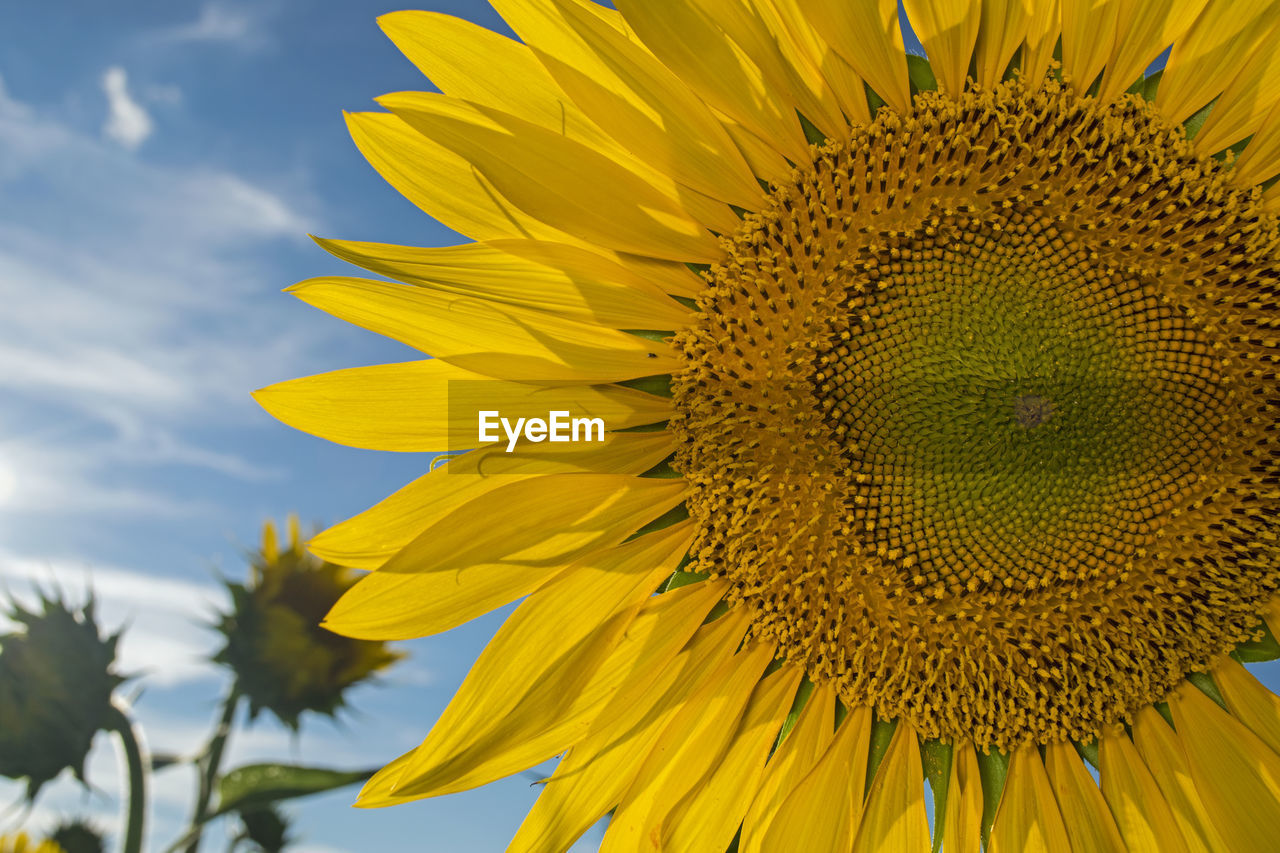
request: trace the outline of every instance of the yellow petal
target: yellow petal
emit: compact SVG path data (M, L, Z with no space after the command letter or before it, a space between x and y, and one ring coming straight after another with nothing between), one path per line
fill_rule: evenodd
M770 85L770 80L742 47L728 37L711 11L700 4L682 3L655 3L642 0L620 0L617 4L625 19L645 46L705 102L724 113L768 142L782 154L796 163L808 155L808 144L792 105L782 103Z
M286 290L307 303L338 318L402 342L425 353L486 376L523 382L612 382L677 371L682 365L669 345L611 329L474 297L388 282L344 277L311 278Z
M484 447L459 456L409 484L372 507L320 533L307 544L310 550L321 558L340 565L364 569L377 569L426 529L460 507L489 492L518 479L533 479L552 474L575 473L609 473L638 475L654 467L674 449L673 439L667 432L606 434L606 441L598 445L570 445L571 451L560 451L545 443L509 454L504 445ZM558 481L546 481L551 489Z
M930 849L930 834L924 796L923 774L918 738L913 728L905 720L898 723L888 750L877 771L859 827L853 853L874 853L880 850L891 850L903 853L927 853Z
M683 499L684 482L602 474L563 474L508 483L462 506L422 532L377 571L365 577L341 597L324 620L325 626L339 634L366 639L399 639L434 634L456 626L532 592L591 550L615 545Z
M396 799L436 796L472 788L525 769L561 753L585 736L594 714L608 697L600 682L616 683L622 673L607 673L604 680L596 676L604 663L623 663L612 657L625 631L642 631L648 625L631 626L642 605L662 580L673 572L691 542L692 526L687 523L640 537L619 547L586 557L525 600L494 636L412 759L398 769L398 781L390 794ZM673 596L665 603L685 606L670 613L670 624L687 624L714 588L710 586L701 597ZM632 666L641 648L629 642ZM687 635L668 651L673 657Z
M617 805L655 742L691 694L702 685L707 677L734 655L749 622L744 608L737 608L697 630L692 639L670 664L660 669L633 670L607 709L597 716L586 739L569 750L524 821L508 851L565 850L606 811Z
M806 56L792 40L790 31L780 10L772 0L701 0L699 6L750 59L760 70L776 101L791 112L799 112L827 137L844 136L848 131L847 123L826 83L816 69L810 66Z
M1251 56L1236 58L1236 64L1239 71L1225 88L1194 141L1197 150L1208 157L1255 134L1265 123L1265 119L1280 102L1280 26L1273 25Z
M1033 0L1027 23L1023 54L1021 63L1022 77L1032 89L1037 88L1042 84L1054 58L1055 47L1061 32L1060 12L1061 8L1061 0Z
M1100 739L1099 753L1101 786L1126 845L1132 853L1179 853L1188 849L1170 808L1155 780L1125 732L1120 730Z
M584 113L641 161L696 191L750 209L760 209L764 195L746 164L711 113L676 76L640 46L601 19L578 0L497 0L493 5L535 53L548 72Z
M1043 763L1036 746L1022 746L1012 754L1003 792L991 832L989 846L990 853L1071 853L1071 848L1063 821Z
M1280 754L1280 698L1262 684L1241 665L1229 657L1225 657L1211 674L1230 712L1274 751Z
M607 431L666 420L670 414L670 401L616 386L544 387L492 379L434 359L348 369L286 381L254 392L254 399L274 417L293 427L340 444L378 450L437 452L473 448L485 443L479 437L479 411L495 410L515 424L515 418L546 417L550 411L569 411L572 417L602 418Z
M480 174L467 159L416 131L400 118L386 113L346 113L348 130L358 149L374 169L402 195L433 218L457 232L476 240L515 237L576 243L578 239L529 215L503 196L486 177Z
M805 777L784 800L766 827L760 848L767 853L807 850L847 850L851 848L861 819L865 775L871 730L871 713L869 708L863 707L850 710L824 754Z
M979 767L973 744L967 742L954 744L945 815L943 849L944 853L979 853L984 800Z
M1025 38L1032 13L1033 0L980 0L981 7L975 54L975 66L978 84L983 87L992 87L1001 81L1005 70ZM1034 78L1037 85L1040 78Z
M898 20L897 0L868 0L833 3L828 0L799 0L800 7L815 27L826 36L831 45L889 106L903 113L909 111L911 102L904 46Z
M763 839L763 828L767 827L781 803L808 773L825 752L835 732L834 718L836 697L834 688L829 682L814 687L792 730L782 742L766 765L762 780L744 818L739 848L742 853L759 853Z
M662 837L664 848L676 850L727 850L757 789L770 749L787 714L802 675L800 667L786 665L762 680L753 694L728 750L713 770L666 818Z
M1074 748L1064 741L1045 745L1045 765L1054 794L1062 815L1066 831L1073 850L1101 853L1125 853L1126 847L1105 799Z
M1136 81L1167 47L1177 42L1190 28L1205 6L1205 0L1119 0L1114 44L1107 61L1099 97L1109 100L1117 97Z
M750 165L754 173L771 185L781 185L788 181L793 170L793 165L771 145L759 136L734 120L717 111L717 115L736 145Z
M652 747L641 768L623 794L601 846L602 853L663 849L664 823L668 815L720 761L731 745L733 736L751 695L773 657L776 643L753 642L711 674L674 716Z
M1280 5L1273 3L1241 3L1236 0L1209 0L1204 10L1184 36L1175 43L1164 70L1156 100L1157 105L1168 120L1179 124L1220 95L1238 72L1241 60L1255 52L1280 19Z
M1250 187L1264 182L1280 173L1280 106L1276 106L1260 122L1256 131L1231 170L1231 179L1239 186Z
M909 20L927 54L941 91L955 95L963 91L976 44L983 11L981 0L904 0L903 4ZM1015 10L1014 18L1020 13Z
M1064 78L1069 78L1075 89L1080 92L1086 91L1102 71L1110 55L1115 42L1120 0L1062 0L1061 11L1062 71Z
M1184 684L1169 701L1175 723L1177 736L1184 749L1192 777L1210 818L1226 844L1223 849L1235 851L1269 851L1275 849L1276 827L1280 826L1280 757L1246 727L1220 708L1196 688Z
M1227 848L1209 819L1190 772L1183 749L1171 727L1152 706L1147 706L1138 712L1133 727L1134 744L1168 803L1189 850L1193 853L1215 853Z
M809 64L820 76L843 113L850 123L867 123L871 120L863 82L849 64L834 50L823 36L804 15L798 4L798 0L777 0L772 5L780 16L796 52L806 58Z
M678 201L596 151L552 131L502 112L433 93L401 92L383 96L377 101L419 132L466 159L509 201L533 218L607 248L685 262L707 262L719 259L723 252L714 236L688 215Z
M1280 638L1280 599L1273 600L1264 614L1267 623L1272 632L1273 636Z
M448 293L477 296L495 302L551 313L561 317L621 329L679 330L689 323L689 311L644 278L617 261L581 247L537 241L506 240L427 248L316 238L321 247L340 258L387 277Z

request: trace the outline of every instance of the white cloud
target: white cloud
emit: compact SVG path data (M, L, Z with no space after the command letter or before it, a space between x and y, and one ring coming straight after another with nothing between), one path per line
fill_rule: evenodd
M191 43L228 43L244 48L260 47L264 42L259 20L245 8L219 2L204 4L195 20L162 30L155 34L157 40L176 44Z
M108 115L103 127L104 137L115 141L127 149L134 150L153 133L153 125L150 115L129 93L127 74L123 68L112 66L103 73L101 84L108 103Z

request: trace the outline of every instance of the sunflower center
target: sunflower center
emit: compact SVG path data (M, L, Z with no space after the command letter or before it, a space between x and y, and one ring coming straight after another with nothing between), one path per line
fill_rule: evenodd
M728 261L710 271L698 323L680 338L688 369L675 379L677 466L691 483L690 511L700 527L692 568L731 580L731 604L750 608L753 634L777 641L782 653L884 717L907 717L921 733L998 746L1092 736L1162 695L1212 657L1253 636L1258 614L1278 586L1270 520L1280 509L1277 433L1276 226L1269 216L1136 98L1104 105L1051 83L1033 94L1016 83L951 101L925 92L907 117L882 110L873 124L823 146L735 237Z

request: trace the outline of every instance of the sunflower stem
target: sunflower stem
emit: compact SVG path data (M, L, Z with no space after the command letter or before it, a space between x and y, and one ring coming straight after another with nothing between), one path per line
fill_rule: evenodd
M129 717L127 705L120 698L113 698L109 729L119 736L124 753L129 783L129 796L123 853L141 853L146 819L148 772L149 761L144 759L144 746L141 736Z
M196 802L193 812L184 853L198 853L202 837L204 824L209 816L209 807L225 747L231 731L231 725L241 697L234 684L229 690L223 702L221 715L205 750L197 762L201 772Z

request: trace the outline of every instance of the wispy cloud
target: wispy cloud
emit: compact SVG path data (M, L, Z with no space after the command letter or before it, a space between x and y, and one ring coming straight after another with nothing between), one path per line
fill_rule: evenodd
M259 48L267 41L262 31L260 18L251 13L248 7L233 5L221 2L212 2L204 5L195 19L157 32L154 37L160 41L178 44L189 43L227 43L243 48Z
M191 425L243 422L258 416L247 392L297 367L321 343L287 331L279 316L287 301L274 298L278 287L264 254L291 243L301 245L318 224L281 195L225 169L160 166L118 150L117 146L47 117L5 91L0 80L0 188L8 202L0 212L0 301L0 391L9 395L0 429L0 462L10 480L17 479L9 511L156 512L166 516L198 509L189 496L150 495L109 479L112 463L182 466L253 481L271 473L229 451L205 447L188 436ZM120 128L107 134L120 144L140 142L142 132ZM127 99L126 79L108 72L103 83ZM71 431L75 441L47 434ZM277 368L264 377L264 364Z
M149 114L133 97L129 91L127 73L122 67L114 66L107 69L102 75L101 84L108 106L108 114L103 127L103 136L130 150L136 150L153 132L153 123Z

